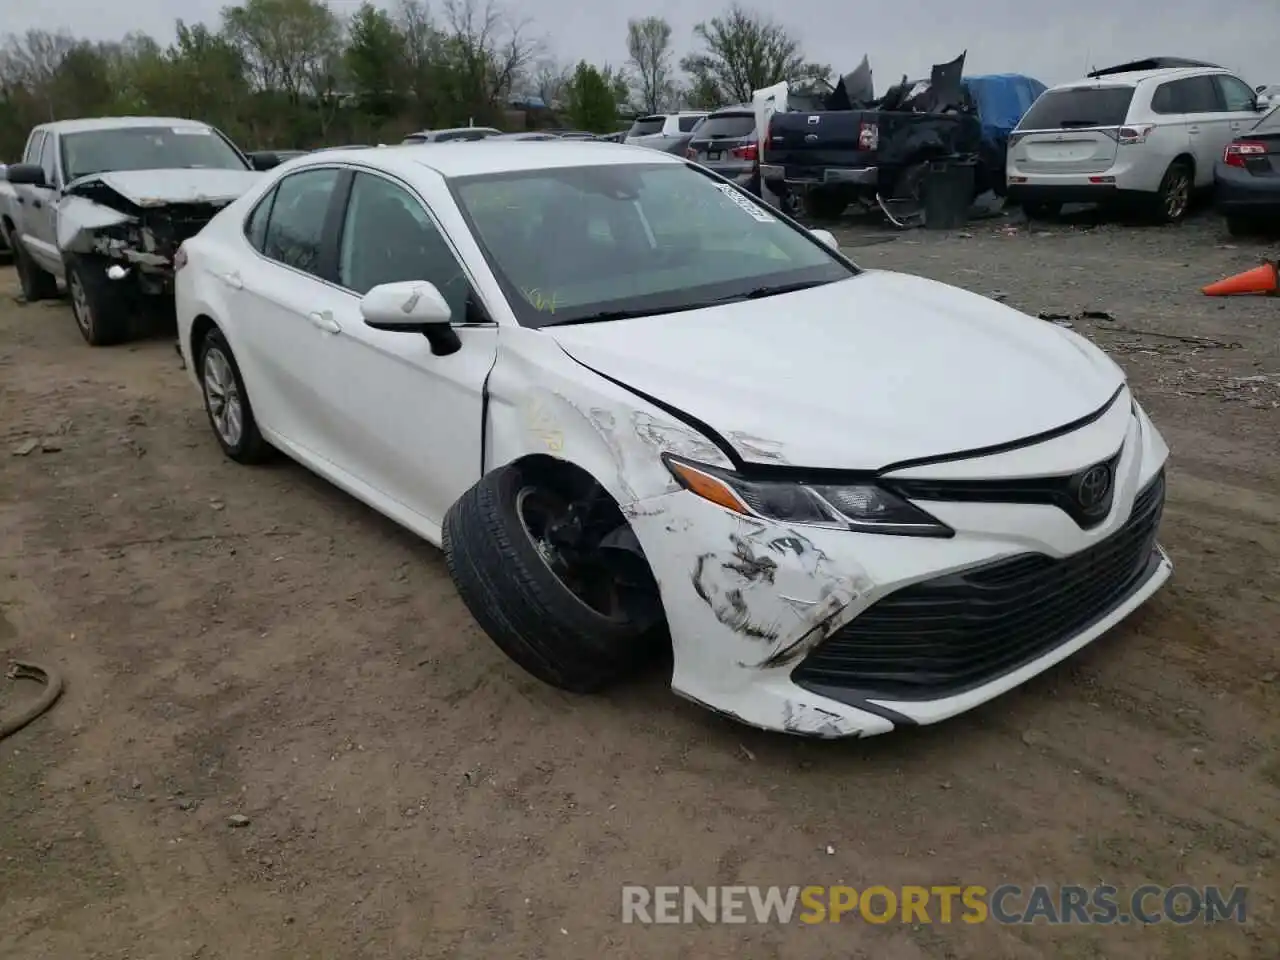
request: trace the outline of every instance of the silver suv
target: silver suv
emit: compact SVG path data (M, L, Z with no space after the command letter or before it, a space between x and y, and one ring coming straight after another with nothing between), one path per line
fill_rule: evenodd
M1261 107L1254 90L1238 77L1216 65L1170 58L1154 58L1092 72L1086 79L1049 88L1034 102L1008 139L1007 174L1010 201L1021 204L1030 217L1053 216L1065 202L1103 203L1134 200L1161 222L1175 222L1185 217L1194 191L1212 187L1214 163L1234 137L1257 121Z

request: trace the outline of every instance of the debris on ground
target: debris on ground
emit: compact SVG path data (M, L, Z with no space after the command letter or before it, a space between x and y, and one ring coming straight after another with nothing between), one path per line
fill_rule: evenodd
M250 825L250 818L242 814L231 814L227 819L228 825L233 828L241 828Z
M36 450L40 445L39 439L30 438L21 442L13 448L12 453L15 456L27 456Z

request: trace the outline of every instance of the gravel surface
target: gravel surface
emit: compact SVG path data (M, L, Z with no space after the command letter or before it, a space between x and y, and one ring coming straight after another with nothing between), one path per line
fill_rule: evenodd
M1228 241L1217 220L1204 216L1177 228L977 221L961 234L887 234L873 225L845 224L840 238L863 266L916 272L1064 319L1114 353L1171 445L1170 492L1162 538L1176 563L1173 582L1120 628L1025 687L946 725L859 742L814 743L745 729L675 698L657 675L595 699L561 695L521 673L480 633L454 593L439 553L287 461L251 471L224 460L166 337L109 350L84 347L64 302L18 305L12 269L0 274L0 654L57 664L68 687L53 711L0 744L0 953L15 960L250 958L828 958L1022 960L1276 958L1276 856L1280 830L1280 657L1276 630L1280 581L1280 299L1205 299L1198 289L1278 250ZM1250 884L1250 924L1072 927L847 922L820 926L627 926L620 923L621 884L1028 884ZM0 681L0 713L17 703L16 684Z

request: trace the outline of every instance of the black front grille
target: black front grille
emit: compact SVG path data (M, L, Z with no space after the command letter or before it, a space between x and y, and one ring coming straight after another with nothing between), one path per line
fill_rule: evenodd
M878 601L812 651L791 673L794 683L835 699L881 697L902 700L936 699L976 687L1014 669L1069 640L1114 609L1153 573L1154 547L1165 498L1163 472L1137 496L1129 521L1110 537L1078 553L1058 560L1042 554L1024 554L905 587Z

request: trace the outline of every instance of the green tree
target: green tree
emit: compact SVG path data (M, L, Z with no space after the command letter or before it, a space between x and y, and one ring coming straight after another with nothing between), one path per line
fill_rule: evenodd
M627 26L627 47L631 65L637 80L637 93L641 109L650 114L657 113L674 98L674 86L671 68L671 41L672 29L669 23L660 17L651 16L636 20L629 20Z
M597 133L613 132L618 126L615 93L598 68L581 60L577 66L566 90L569 117L574 126L580 129Z
M405 37L389 14L366 0L353 16L348 27L348 40L344 56L347 75L354 93L362 109L377 118L384 119L398 115L404 108L408 86L405 50Z
M724 15L698 24L694 29L695 38L702 43L703 51L686 56L680 65L690 76L694 95L708 107L728 103L749 103L755 90L786 80L830 77L831 67L806 61L800 51L798 42L779 24L750 11L734 3Z
M223 7L222 14L224 35L239 51L258 90L280 90L295 104L304 93L318 96L326 91L334 60L340 49L342 37L339 22L330 8L319 0L248 0L241 6Z

